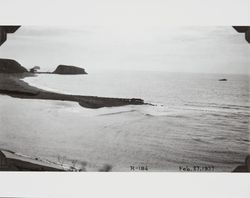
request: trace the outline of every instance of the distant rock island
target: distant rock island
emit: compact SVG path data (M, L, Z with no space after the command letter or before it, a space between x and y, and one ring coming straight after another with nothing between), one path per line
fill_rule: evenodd
M82 107L91 108L112 107L116 106L133 105L139 105L146 104L142 99L136 98L114 98L91 96L73 95L67 94L63 94L44 90L31 86L27 83L21 80L23 78L33 76L31 77L35 77L36 71L35 73L26 71L28 70L20 65L17 61L9 59L0 59L0 94L8 95L16 98L31 99L57 100L78 102ZM59 65L55 71L48 74L86 74L86 71L84 69L73 66ZM36 72L38 73L47 73L45 72Z
M59 65L56 69L56 70L51 73L56 74L61 74L68 75L66 74L70 75L83 74L87 74L87 71L86 73L85 69L79 67L67 65Z
M227 81L227 79L223 78L224 79L219 79L219 81Z

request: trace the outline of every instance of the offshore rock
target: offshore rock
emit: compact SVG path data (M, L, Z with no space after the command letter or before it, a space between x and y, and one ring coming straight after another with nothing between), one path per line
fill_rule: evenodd
M59 65L54 72L51 73L56 74L63 74L68 75L66 74L70 75L83 74L87 74L87 71L86 73L85 69L79 67L66 65Z

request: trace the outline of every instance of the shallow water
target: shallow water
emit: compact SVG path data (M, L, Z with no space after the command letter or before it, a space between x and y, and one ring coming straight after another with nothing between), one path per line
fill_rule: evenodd
M216 171L230 171L243 162L246 155L250 153L249 122L250 117L249 84L249 76L240 75L198 74L183 74L159 72L131 72L98 72L87 75L72 76L50 75L46 74L24 79L30 84L64 93L117 97L138 97L157 106L151 106L147 105L104 108L94 110L80 107L77 103L60 101L29 100L17 99L6 96L0 96L0 148L8 149L34 156L39 156L54 161L63 159L67 163L75 159L88 170L97 170L106 164L112 165L112 171L130 171L130 166L147 166L150 171L179 171L179 166L214 166ZM228 78L227 82L218 82L219 78Z

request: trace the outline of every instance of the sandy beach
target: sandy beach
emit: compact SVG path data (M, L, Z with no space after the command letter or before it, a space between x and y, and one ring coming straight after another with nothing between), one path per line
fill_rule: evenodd
M53 133L54 129L60 130L60 126L64 128L59 131L77 131L81 130L78 118L74 119L75 116L65 112L60 115L61 119L57 119L57 105L61 104L65 107L70 107L74 106L79 109L78 104L83 107L93 109L104 107L111 107L129 105L133 104L134 105L144 104L143 100L139 99L109 98L105 97L87 96L63 94L43 90L30 85L22 80L24 77L34 77L37 75L30 73L14 73L10 74L6 73L0 73L0 82L1 106L0 108L1 114L6 114L12 117L1 117L1 122L6 124L1 128L1 139L4 140L5 134L7 139L13 131L15 134L20 128L20 135L23 130L23 127L27 127L28 123L23 126L16 126L15 123L19 123L20 119L33 123L36 120L45 120L36 125L30 124L31 128L25 128L25 131L29 134L23 134L23 137L30 137L29 133L33 131L45 131L50 133L49 138ZM23 144L20 148L18 142L26 142L29 148L34 146L29 144L26 140L22 141L17 137L11 140L18 141L10 145L1 145L0 149L3 151L7 148L14 157L7 166L6 170L14 171L15 170L35 170L40 171L45 170L50 171L71 170L86 170L85 166L86 162L81 162L81 160L76 161L77 157L65 160L63 156L63 162L58 154L60 152L53 149L48 151L52 156L55 155L51 160L58 166L62 165L61 169L52 168L51 164L46 165L47 155L45 158L44 165L37 166L41 162L35 156L43 157L43 153L29 152L34 150L26 149ZM71 129L65 130L65 126L60 123L73 123L72 120L75 120L74 127L77 127L77 130ZM105 171L111 169L111 165L104 164L104 165L93 169L96 170ZM28 158L21 157L21 161L19 155L15 154L15 150L28 156ZM18 113L18 109L24 112L30 112L31 114L22 115ZM44 109L51 109L47 112L44 112ZM22 116L31 116L26 119ZM7 135L4 131L10 131ZM75 163L72 169L71 163ZM27 99L37 99L31 101ZM64 118L63 114L64 114L68 117ZM56 135L56 139L61 138ZM75 167L77 162L78 169ZM39 115L43 116L39 119ZM84 118L85 122L86 122L86 118ZM31 159L32 163L29 162Z
M77 102L54 100L15 98L8 95L1 95L0 100L1 120L1 137L0 148L6 149L33 157L67 165L71 165L75 160L77 169L89 171L97 171L107 167L112 167L110 171L131 171L130 166L147 166L150 171L180 171L179 166L184 167L196 164L203 167L214 166L214 172L228 172L234 170L239 165L243 164L249 148L249 136L248 127L249 119L248 97L239 99L238 95L247 94L247 78L240 76L227 76L230 82L222 83L217 80L219 76L182 75L181 81L172 74L132 73L123 74L124 78L120 78L121 85L112 88L111 96L123 91L126 96L142 93L147 102L159 101L162 105L153 106L149 105L129 105L117 107L89 108L83 108ZM66 82L72 83L66 87L70 89L72 85L76 90L72 94L84 94L87 88L76 89L79 81L84 83L91 90L95 90L95 86L99 87L102 92L94 92L98 95L104 95L117 74L103 73L96 78L96 82L84 76L80 77L68 77ZM37 77L27 78L31 86L34 80L36 86L50 87L64 93L64 86L61 82L65 76L41 75ZM131 83L140 82L139 91L135 86L134 90L126 88L129 75ZM172 90L171 94L167 92L162 92L166 89L170 91L173 84L178 84L179 90ZM157 79L161 91L154 90L153 79ZM183 107L182 103L183 93L187 100ZM100 87L100 81L107 83ZM194 90L201 90L197 96ZM214 87L217 87L217 92L214 92ZM44 86L41 82L47 82ZM131 93L126 95L127 90ZM196 89L191 88L197 85ZM199 101L194 103L195 99Z

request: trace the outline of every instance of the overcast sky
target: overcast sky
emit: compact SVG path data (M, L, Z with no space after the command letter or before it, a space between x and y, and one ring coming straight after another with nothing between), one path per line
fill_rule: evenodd
M87 71L104 69L131 70L162 70L172 72L188 72L211 73L239 73L250 74L250 45L245 40L243 34L239 34L231 27L223 27L225 26L214 27L190 26L176 27L145 24L143 26L115 25L81 26L52 26L48 27L44 26L23 26L14 34L9 34L7 42L0 47L0 57L11 58L16 60L26 67L29 68L36 65L40 66L42 71L53 71L56 66L60 64L65 64L74 65L86 68Z

